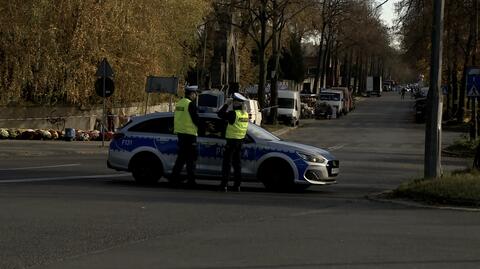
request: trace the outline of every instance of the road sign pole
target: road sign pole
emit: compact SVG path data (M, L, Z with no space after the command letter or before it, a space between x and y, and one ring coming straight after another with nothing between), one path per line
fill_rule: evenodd
M477 97L473 97L472 100L472 118L473 122L472 127L473 129L471 133L471 139L476 140L478 136L477 132L478 132L477 110L477 106L476 103ZM478 34L478 0L474 0L475 18L475 34L474 41L475 39L473 54L472 63L475 67L476 63L476 54L477 50Z
M114 88L114 83L112 79L114 75L113 70L108 62L106 58L103 58L97 70L96 75L97 79L95 83L95 88L96 94L103 98L103 113L101 122L102 148L105 144L105 136L106 130L105 125L107 124L106 103L106 98L113 94Z
M106 130L105 125L107 124L106 111L106 81L107 73L106 58L104 58L104 63L106 64L102 64L102 80L103 85L102 89L103 95L102 94L103 100L103 114L102 135L102 147L104 147L105 141Z
M103 114L102 135L102 147L104 147L105 141L105 129L106 131L105 125L107 121L106 120L106 100L105 93L106 89L105 86L106 82L106 78L107 77L103 76L103 110Z
M434 0L434 18L432 28L432 44L431 59L430 82L430 89L428 95L428 116L426 124L425 147L424 178L439 178L441 175L441 158L440 154L441 142L442 101L441 82L442 58L442 44L443 26L444 4L444 0Z
M477 118L476 107L476 101L477 97L473 97L471 98L472 108L471 127L471 131L470 136L471 140L476 140L477 138L477 132L478 126L476 118Z
M149 97L150 93L147 93L146 99L145 110L145 115L146 115L148 111L149 101Z

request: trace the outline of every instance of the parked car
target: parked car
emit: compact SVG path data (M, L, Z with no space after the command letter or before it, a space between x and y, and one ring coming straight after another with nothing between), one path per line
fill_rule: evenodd
M313 108L309 106L305 103L302 102L301 105L301 117L302 119L306 119L313 118L314 116L314 108Z
M420 99L416 99L414 106L415 112L415 122L418 123L424 123L426 119L426 114L427 98L418 98Z
M381 97L383 89L382 82L382 76L367 76L366 81L366 92L368 96L371 96L376 95L377 97Z
M315 108L315 119L321 119L319 118L327 119L331 119L333 111L333 109L331 105L330 105L326 102L318 102Z
M289 125L294 126L298 125L300 121L299 120L301 116L301 106L300 93L296 91L286 90L278 90L278 107L277 112L279 121L283 121L284 123Z
M242 178L246 181L261 181L268 188L285 188L289 190L297 188L304 189L311 185L323 185L336 183L336 178L339 173L339 161L328 151L311 146L281 140L272 134L256 125L250 123L242 150ZM110 144L107 163L108 167L116 170L131 172L135 180L140 183L153 183L158 181L161 177L170 175L177 156L177 137L173 132L173 112L159 112L133 118L130 122L116 132ZM225 122L212 113L200 114L201 123L198 133L198 147L197 174L198 178L217 179L221 176L222 161L225 144L224 136L226 127Z
M333 87L329 90L334 91L341 91L343 94L343 105L344 109L343 110L343 114L345 114L353 110L354 108L354 104L353 99L351 93L347 87Z
M343 113L344 109L343 97L343 93L339 91L323 90L320 94L319 99L316 103L325 102L333 107L333 111L332 115L336 115L336 117L340 117Z

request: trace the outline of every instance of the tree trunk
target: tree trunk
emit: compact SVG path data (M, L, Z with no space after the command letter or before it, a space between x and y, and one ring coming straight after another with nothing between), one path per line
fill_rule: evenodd
M353 52L353 50L350 50L348 55L348 59L347 63L345 67L346 77L346 83L343 85L349 88L353 85L351 85L352 70Z
M323 45L325 38L326 25L325 20L326 8L327 0L324 0L322 7L322 27L321 36L318 53L315 77L313 88L313 93L318 93L319 91L319 82L321 74L321 66L323 62L322 56L323 54Z
M339 78L338 76L339 72L338 67L339 69L339 60L338 49L338 45L336 45L335 48L333 55L333 66L331 76L333 81L332 85L335 86L339 86L338 84Z
M360 72L361 69L360 64L360 57L358 53L357 53L356 57L354 73L354 82L353 89L354 93L358 93L359 91L359 89L358 84L359 86Z
M259 51L259 76L258 95L258 99L260 107L263 108L265 107L265 95L266 73L266 63L265 59L266 41L266 35L267 21L266 8L267 0L262 0L261 3L262 7L260 25L261 23L260 43L258 47Z
M470 56L472 51L473 35L470 30L466 48L464 52L464 59L462 80L462 84L460 90L460 95L458 116L458 122L463 122L465 115L465 109L466 87L466 74L468 66L470 60Z
M347 71L348 54L344 54L343 57L342 63L340 66L340 75L341 79L340 82L340 86L346 86L347 76L348 78Z
M281 34L281 29L277 29L278 21L278 17L275 12L273 16L272 39L272 55L274 63L273 66L273 70L271 70L275 73L271 76L271 87L270 104L271 109L270 122L273 124L277 124L277 111L278 99L277 101L278 95L278 76L279 57L280 55L279 50ZM273 8L274 12L277 9L276 0L273 0Z
M320 87L326 87L325 82L327 70L327 65L330 52L330 26L328 32L328 34L326 40L325 49L322 58L323 62L322 63L321 74L320 83Z
M448 89L446 99L446 105L445 116L448 120L451 116L451 106L450 104L452 99L451 86L450 88L451 82L451 64L450 66L448 63L446 72L447 76L447 85Z
M458 79L457 74L458 76L458 71L457 56L454 56L454 60L451 72L452 95L452 113L454 113L455 114L458 110Z

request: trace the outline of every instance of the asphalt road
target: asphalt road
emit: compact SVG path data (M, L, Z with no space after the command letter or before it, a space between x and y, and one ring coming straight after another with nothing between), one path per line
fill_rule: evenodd
M397 94L389 93L380 98L368 98L360 102L354 112L337 120L305 121L303 127L285 134L283 138L330 149L341 161L341 173L337 185L324 187L318 186L301 193L274 193L265 191L260 184L246 183L242 193L222 193L214 191L215 182L202 181L200 190L172 189L162 182L153 187L135 186L130 175L105 169L106 148L100 147L99 143L83 142L0 141L0 268L476 268L480 268L480 215L474 212L417 208L404 205L375 202L365 199L366 195L395 187L402 181L422 175L424 130L422 125L413 124L412 100L401 100ZM449 158L442 161L446 170L463 168L467 161ZM444 142L452 141L458 134L444 133Z

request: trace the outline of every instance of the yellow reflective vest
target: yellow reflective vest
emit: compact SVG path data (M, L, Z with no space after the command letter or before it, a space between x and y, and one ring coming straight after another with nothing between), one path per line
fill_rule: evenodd
M189 105L192 101L187 98L182 98L176 105L174 116L174 133L176 134L180 133L183 134L187 134L191 135L198 136L198 131L197 127L193 122L188 109Z
M244 138L246 134L249 122L249 120L248 113L242 110L235 110L236 115L236 119L234 123L235 124L228 124L226 131L226 138L229 139L244 139Z

